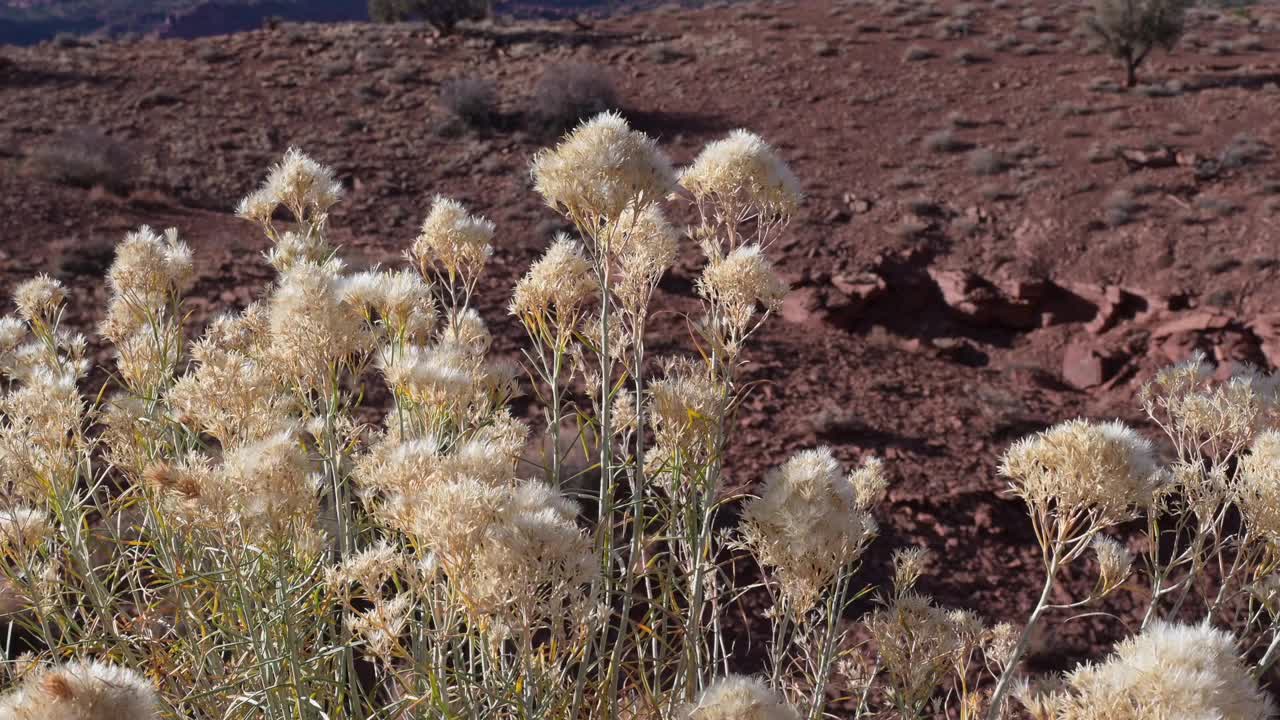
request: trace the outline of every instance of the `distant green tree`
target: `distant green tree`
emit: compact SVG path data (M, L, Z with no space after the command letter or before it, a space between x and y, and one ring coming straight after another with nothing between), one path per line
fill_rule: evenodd
M1135 87L1137 80L1136 71L1154 48L1171 50L1184 31L1186 12L1192 4L1192 0L1095 0L1092 14L1086 20L1086 27L1100 42L1107 52L1125 64L1127 87Z
M491 12L491 0L369 0L369 13L372 20L379 22L397 22L414 19L421 19L433 26L439 32L446 35L452 33L461 20L478 20L488 17Z

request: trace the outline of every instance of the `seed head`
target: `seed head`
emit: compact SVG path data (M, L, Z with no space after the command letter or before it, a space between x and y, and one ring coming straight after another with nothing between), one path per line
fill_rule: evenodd
M53 534L54 530L49 515L45 511L29 507L16 506L0 510L0 551L9 550L20 552L29 552Z
M532 168L535 189L552 208L597 230L609 222L617 220L629 206L643 207L659 201L673 189L675 182L674 171L669 160L658 148L654 140L630 127L620 114L605 112L585 122L572 131L553 149L540 151L534 158ZM591 233L593 240L600 241L596 233Z
M584 589L597 572L598 564L586 534L576 526L578 505L544 483L530 481L508 489L500 512L485 533L475 555L471 571L461 578L465 591L475 604L477 610L501 634L517 631L530 619L536 619L539 625L547 623L558 637L565 629L565 619L585 616L588 596Z
M1101 524L1112 524L1128 517L1134 507L1149 503L1160 479L1151 443L1121 422L1099 423L1078 419L1058 424L1045 431L1016 442L1001 459L1000 473L1010 480L1011 489L1033 507L1055 512L1063 518L1077 512L1095 512Z
M680 185L701 202L707 200L739 210L730 214L735 217L745 209L765 216L786 217L794 213L802 198L799 181L771 147L755 134L740 129L733 131L727 138L708 144L691 166L682 171L679 178Z
M336 180L332 169L317 162L295 148L289 148L281 162L273 167L262 187L245 198L237 208L237 215L264 225L269 224L277 206L284 205L299 221L324 215L343 195L343 187Z
M696 703L685 707L682 712L682 720L799 720L800 715L795 708L787 704L781 696L756 679L738 675L730 675L713 682L698 697Z
M342 301L372 319L372 313L376 313L386 327L393 335L413 341L426 339L435 325L436 317L435 301L430 288L417 272L405 270L394 272L367 271L342 278Z
M1132 568L1133 556L1126 547L1119 542L1107 536L1099 535L1094 537L1091 546L1096 555L1099 566L1100 575L1095 595L1099 597L1108 593L1122 585L1128 578Z
M271 344L268 353L273 368L286 380L306 388L319 387L331 376L335 367L366 350L370 339L358 311L342 301L342 280L333 267L300 262L285 272L270 302L269 320Z
M828 447L799 452L777 470L766 476L760 497L747 503L743 511L743 534L746 542L761 563L776 571L783 592L798 613L810 608L821 592L844 568L857 561L877 529L874 519L862 507L868 503L858 497L852 478L846 475Z
M713 378L704 365L690 361L674 360L666 363L663 377L649 383L649 403L648 414L655 438L655 448L663 459L695 464L707 461L713 451L717 429L725 410L725 387Z
M362 612L348 614L345 619L346 626L353 635L364 642L364 651L367 655L389 665L402 651L400 637L404 632L414 608L412 597L408 594L401 594L389 600L375 599L371 608Z
M299 233L292 231L287 231L277 237L275 242L265 255L267 262L280 273L284 274L296 265L303 263L323 265L333 256L334 250L321 233L315 232Z
M478 276L493 251L492 242L495 231L494 223L479 217L470 215L462 204L454 200L436 195L431 209L422 226L420 234L411 249L411 253L422 268L433 267L443 272L451 279L457 276L472 280Z
M180 240L176 229L170 228L162 235L143 225L138 231L129 233L116 249L116 257L108 273L108 281L114 294L126 298L133 304L162 304L167 296L187 290L194 277L192 252L188 245Z
M1043 717L1059 720L1138 720L1150 718L1218 718L1222 720L1262 720L1273 716L1274 704L1251 677L1239 657L1232 635L1207 625L1178 625L1157 621L1140 634L1121 642L1112 656L1103 663L1081 666L1067 677L1064 691L1030 698Z
M699 294L712 305L716 315L722 318L732 336L738 337L748 332L758 303L770 312L780 307L788 289L786 283L779 277L759 245L752 244L738 247L722 258L713 258L707 265L698 281Z
M31 672L19 688L8 695L0 698L0 717L17 720L158 720L158 702L152 685L136 672L122 667L96 661L74 661L61 666Z
M558 234L542 258L535 262L526 275L517 283L509 311L531 327L540 321L550 321L562 333L572 331L598 292L598 286L589 263L583 253L580 244L563 234Z
M44 274L20 283L15 289L13 297L20 317L28 322L39 321L47 323L53 316L66 297L66 291L62 283Z
M1268 430L1261 433L1255 438L1249 451L1239 459L1238 482L1236 490L1237 504L1251 528L1263 534L1271 543L1280 545L1280 431Z
M616 226L624 235L620 250L620 276L614 287L614 292L621 301L625 310L633 315L641 315L645 310L659 279L675 261L678 248L678 234L664 216L659 206L651 205L637 212L634 207L628 208L617 222Z

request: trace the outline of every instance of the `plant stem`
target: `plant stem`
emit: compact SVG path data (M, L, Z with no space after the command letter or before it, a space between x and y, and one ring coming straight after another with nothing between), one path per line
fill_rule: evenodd
M1046 570L1046 578L1041 595L1001 676L994 691L986 720L999 720L1005 696L1008 692L1018 664L1028 645L1032 631L1049 605L1049 600L1054 584L1058 561L1056 552Z

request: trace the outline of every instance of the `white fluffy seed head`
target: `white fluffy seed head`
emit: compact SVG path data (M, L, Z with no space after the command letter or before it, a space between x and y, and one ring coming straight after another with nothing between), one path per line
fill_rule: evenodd
M1019 441L1009 448L1001 459L1000 473L1010 480L1011 489L1033 507L1056 508L1057 513L1064 516L1077 510L1097 512L1101 522L1108 524L1120 521L1131 514L1134 507L1149 504L1160 479L1152 444L1119 421L1101 423L1077 419L1058 424L1047 430Z
M551 321L555 328L564 332L571 331L586 311L599 288L592 271L592 267L583 253L581 245L564 234L558 234L542 257L532 265L529 271L516 285L509 311L531 326L544 321Z
M785 217L794 213L802 199L799 181L775 150L758 136L746 130L734 130L728 137L706 146L690 167L680 173L679 184L700 201L709 200L735 208L747 208L766 216Z
M11 720L158 720L159 704L153 686L136 672L116 665L95 661L74 661L61 666L30 671L17 690L0 698L0 717Z
M777 574L781 590L797 612L803 612L812 606L824 588L847 566L856 562L878 528L867 509L872 499L860 498L852 475L846 475L828 447L799 452L766 478L759 497L747 503L743 511L743 538L761 563ZM879 463L863 464L860 473L882 473Z
M786 282L780 279L760 245L750 244L735 248L724 257L712 257L698 281L698 292L712 307L712 315L720 319L732 338L739 339L749 331L759 305L771 313L780 307L788 289Z
M268 354L273 366L286 381L308 388L318 387L330 377L335 366L367 350L371 339L357 310L342 300L342 283L340 275L333 266L299 262L283 273L278 287L270 300L269 313L270 344Z
M606 112L586 121L568 134L556 148L539 152L533 160L532 171L535 189L552 208L597 227L618 219L629 206L646 206L661 200L675 187L675 176L670 161L658 148L654 140L643 133L633 130L619 114Z
M776 692L757 679L738 675L729 675L714 682L701 692L696 702L683 708L681 717L685 720L799 720L799 713Z
M16 506L0 509L0 552L7 549L18 552L29 552L53 534L54 529L47 512L31 507Z
M13 297L19 316L28 322L37 321L48 322L65 299L67 294L61 282L44 273L19 284L14 290Z
M1272 544L1280 545L1280 431L1268 430L1257 435L1248 452L1240 458L1237 476L1236 495L1237 504L1251 528L1267 537Z
M1144 720L1152 718L1184 718L1226 720L1264 720L1274 715L1273 701L1260 688L1239 658L1232 635L1207 625L1180 625L1157 621L1140 634L1123 641L1105 662L1081 666L1067 677L1064 690L1044 695L1025 694L1042 717L1058 720Z
M492 242L495 232L495 225L482 217L471 215L459 201L436 195L432 206L411 249L411 254L423 268L434 267L443 272L451 279L455 276L472 279L478 276L493 251Z
M115 259L108 273L108 281L115 295L130 298L132 302L152 302L158 299L162 302L166 296L188 290L194 276L193 254L186 243L180 240L176 229L171 228L162 235L143 225L139 230L129 233L117 247Z
M1099 567L1099 573L1098 592L1102 594L1108 593L1123 584L1128 578L1132 568L1133 557L1130 551L1121 543L1107 536L1097 535L1091 543L1091 547L1094 551Z
M619 277L614 285L614 291L626 311L634 315L639 315L645 312L653 291L662 275L675 261L678 249L679 234L667 220L658 205L651 205L639 211L629 207L615 225L623 235L617 253L619 257Z
M330 168L314 160L296 148L289 148L280 163L273 167L261 188L243 199L237 208L237 215L264 225L269 223L277 207L284 205L300 221L304 219L315 220L322 216L342 197L343 189Z

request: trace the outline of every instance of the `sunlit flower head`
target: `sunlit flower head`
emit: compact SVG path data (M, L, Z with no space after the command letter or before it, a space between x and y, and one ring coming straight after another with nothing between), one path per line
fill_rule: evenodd
M180 240L176 229L169 229L162 235L143 225L138 231L129 233L117 247L115 259L108 273L108 281L115 295L128 297L134 303L163 302L167 295L188 290L194 277L193 256L188 244Z
M159 703L152 685L136 672L119 666L95 661L74 661L54 668L42 668L28 673L20 687L0 700L0 717L13 720L158 720Z
M474 280L480 273L493 251L492 242L495 232L495 225L481 217L471 215L459 201L436 195L430 211L423 223L420 234L412 245L411 253L421 267L434 267L452 280L456 275L468 280Z
M542 151L534 157L532 172L535 189L551 207L595 228L618 219L630 205L642 207L660 201L675 185L674 171L669 160L658 148L654 140L643 133L633 130L619 114L605 112L583 123L571 132L553 149Z
M699 694L696 702L684 708L681 717L685 720L799 720L800 715L795 708L787 704L781 696L757 679L738 675L729 675L714 682Z
M237 215L262 224L269 224L277 207L282 205L289 209L298 220L311 219L324 214L341 198L343 191L341 183L336 180L332 169L314 160L296 148L289 148L280 163L273 167L261 188L245 198L237 208Z
M544 254L517 284L509 311L527 323L536 324L551 314L561 327L571 330L598 292L598 286L590 264L584 255L580 244L560 233Z
M20 317L30 322L37 320L45 322L51 319L58 308L66 299L67 293L61 282L45 274L42 274L21 283L15 288L13 296Z
M799 452L766 478L759 497L747 503L743 511L743 534L746 542L761 563L777 575L782 591L798 612L804 612L844 568L856 562L878 528L867 509L877 498L860 498L852 474L846 474L828 447ZM883 476L880 462L870 461L858 472ZM874 485L884 486L883 479Z
M1132 508L1149 502L1160 478L1152 443L1119 421L1102 423L1077 419L1061 423L1017 442L1001 458L1000 473L1009 479L1012 490L1034 507L1054 507L1060 516L1079 511L1098 512L1101 520L1108 523L1127 517Z
M727 138L708 144L692 164L680 173L679 184L700 201L709 200L724 204L740 212L751 211L768 216L789 216L796 210L802 198L799 181L775 150L754 133L739 129L732 132Z
M1140 634L1120 642L1112 656L1102 663L1083 665L1067 676L1064 690L1042 695L1021 692L1024 704L1045 720L1146 720L1152 718L1214 718L1218 720L1262 720L1273 717L1275 707L1269 695L1262 690L1241 661L1232 635L1207 625L1178 625L1157 620Z

